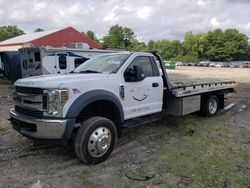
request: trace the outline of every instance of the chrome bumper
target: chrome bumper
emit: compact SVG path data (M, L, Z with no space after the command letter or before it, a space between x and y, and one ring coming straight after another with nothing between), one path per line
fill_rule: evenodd
M13 109L11 109L10 112L10 118L13 128L22 134L31 137L41 139L62 139L66 128L67 120L65 119L36 119L29 116L24 115L17 112Z

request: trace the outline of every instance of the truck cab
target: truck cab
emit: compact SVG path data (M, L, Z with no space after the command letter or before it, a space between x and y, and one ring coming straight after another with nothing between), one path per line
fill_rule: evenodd
M169 80L160 56L154 52L149 53L145 52L120 52L97 56L88 60L77 68L71 74L38 76L17 80L14 85L15 89L14 99L15 101L15 107L10 110L10 118L13 128L25 136L34 140L52 142L56 141L65 143L74 136L74 146L77 157L86 164L99 163L107 159L113 150L118 136L126 123L139 117L146 117L161 111L166 108L170 114L183 115L197 111L202 110L201 105L206 106L205 111L209 115L215 115L219 108L224 105L219 101L224 99L224 93L233 91L233 85L231 82L226 84L222 83L214 83L192 86L180 86L174 87Z

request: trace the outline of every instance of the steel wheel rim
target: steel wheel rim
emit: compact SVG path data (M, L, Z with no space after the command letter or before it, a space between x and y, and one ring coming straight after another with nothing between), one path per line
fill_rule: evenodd
M93 157L99 157L103 155L107 152L110 147L112 138L111 139L111 134L110 130L106 127L100 127L93 131L92 133L90 137L89 136L88 145L88 150L89 154Z
M218 105L217 106L217 102L216 99L211 99L209 103L209 110L210 114L212 114L216 113Z

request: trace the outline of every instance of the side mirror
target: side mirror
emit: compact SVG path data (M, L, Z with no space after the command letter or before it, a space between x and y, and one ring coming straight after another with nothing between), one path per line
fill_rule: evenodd
M134 65L132 69L130 68L126 69L125 74L124 72L124 77L126 82L136 82L144 80L145 76L143 70L140 66Z

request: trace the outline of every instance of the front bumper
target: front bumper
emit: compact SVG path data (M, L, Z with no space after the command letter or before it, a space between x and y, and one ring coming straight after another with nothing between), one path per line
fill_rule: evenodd
M13 109L10 110L10 120L13 128L19 132L23 135L26 136L33 138L42 139L63 139L65 136L65 131L67 130L67 126L70 120L64 119L39 119L21 114L15 111L14 107Z

